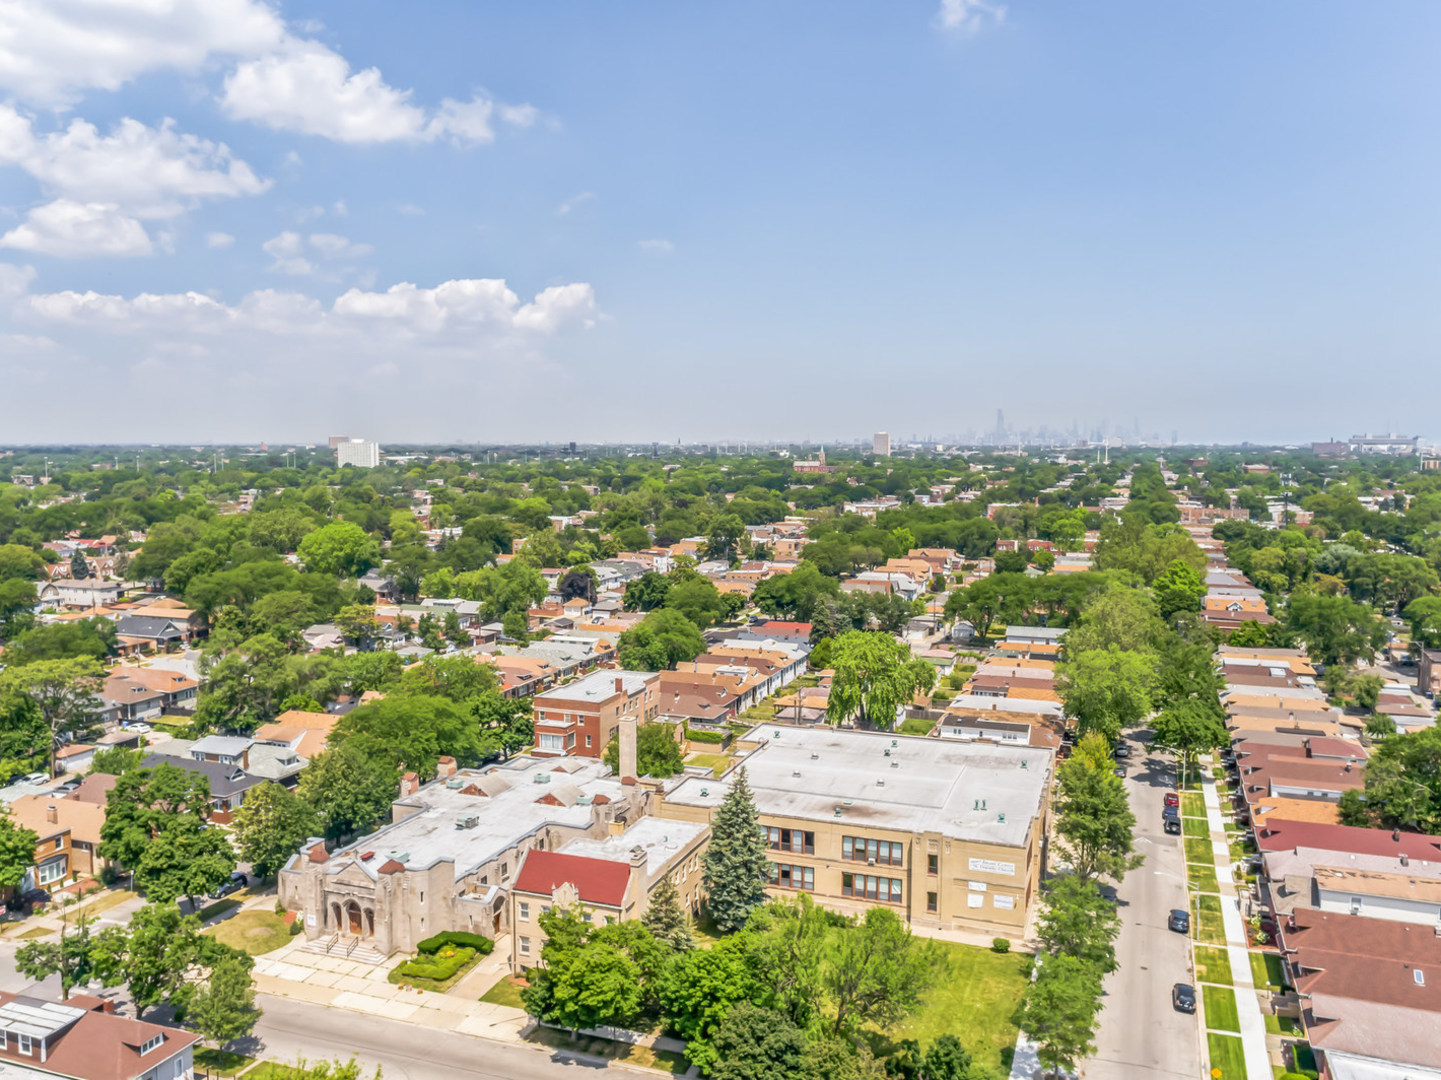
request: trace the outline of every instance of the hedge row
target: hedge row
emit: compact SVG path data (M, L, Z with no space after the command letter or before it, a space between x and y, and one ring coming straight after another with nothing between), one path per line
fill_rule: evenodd
M690 742L711 743L719 744L724 742L728 738L727 733L698 730L688 730L686 737Z
M489 955L495 946L493 941L481 935L460 931L443 931L418 943L417 951L422 954L433 954L448 946L458 946L472 949L481 956Z
M407 963L399 969L402 977L419 978L442 982L452 977L475 957L477 950L470 948L458 947L452 956L426 955Z

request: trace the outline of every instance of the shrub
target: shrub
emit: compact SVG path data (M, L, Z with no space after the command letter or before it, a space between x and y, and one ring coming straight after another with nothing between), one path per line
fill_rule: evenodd
M998 937L993 939L992 948L994 952L1001 954L1008 953L1011 947L1010 941L1003 937Z
M443 931L418 943L417 952L424 954L435 954L446 946L457 946L471 949L482 956L489 955L495 945L493 941L480 935L461 931Z
M686 736L687 739L692 742L711 743L723 743L727 737L725 733L699 730L688 730Z
M424 955L403 965L399 972L401 976L442 982L453 976L477 955L477 950L464 947L457 947L442 954Z
M299 919L297 919L288 924L288 932L291 937L296 936L302 932L302 927Z
M276 914L282 916L287 912L284 904L277 900L274 910Z

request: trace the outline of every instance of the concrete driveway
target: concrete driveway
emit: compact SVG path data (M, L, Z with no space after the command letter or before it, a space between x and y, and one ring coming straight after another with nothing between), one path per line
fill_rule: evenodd
M1087 1080L1136 1080L1160 1078L1195 1080L1203 1075L1199 1030L1195 1017L1172 1010L1171 989L1176 982L1192 982L1189 938L1166 929L1170 909L1188 907L1181 836L1164 834L1161 823L1164 793L1174 786L1170 756L1150 755L1146 743L1134 738L1125 786L1136 818L1136 851L1145 857L1143 865L1129 873L1116 892L1123 926L1116 946L1119 969L1107 978L1096 1053L1081 1069Z

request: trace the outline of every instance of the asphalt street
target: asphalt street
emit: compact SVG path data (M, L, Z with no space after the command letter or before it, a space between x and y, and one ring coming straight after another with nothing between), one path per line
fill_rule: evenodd
M1162 827L1163 795L1172 788L1173 774L1168 756L1148 754L1147 744L1133 738L1126 785L1132 810L1136 817L1137 852L1145 857L1143 865L1127 874L1116 893L1122 925L1117 945L1118 970L1107 977L1096 1053L1081 1069L1087 1080L1135 1080L1163 1078L1194 1080L1202 1075L1199 1029L1194 1016L1175 1012L1171 1004L1171 989L1176 982L1192 982L1188 938L1167 929L1166 920L1171 909L1188 907L1184 875L1184 852L1180 836L1165 834Z

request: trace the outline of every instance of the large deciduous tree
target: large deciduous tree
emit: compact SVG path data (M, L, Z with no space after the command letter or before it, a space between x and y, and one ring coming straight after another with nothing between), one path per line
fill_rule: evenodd
M276 783L263 783L249 790L242 805L233 815L233 828L237 838L240 859L251 864L254 873L263 878L273 877L310 837L319 834L322 820L314 808L292 791Z
M367 756L358 745L339 744L330 748L315 757L301 775L298 791L299 797L317 811L321 818L327 839L336 840L370 828L385 815L397 793L398 770L387 761L375 760Z
M831 661L834 673L827 709L828 717L834 724L855 717L859 723L889 730L895 723L899 710L919 692L926 692L935 685L935 669L923 661L913 659L907 646L887 634L864 631L849 631L836 639Z
M629 670L659 671L668 669L680 662L691 660L705 651L706 642L698 627L679 610L667 607L651 611L640 623L622 633L617 644L617 660L622 667Z
M1102 742L1098 754L1077 752L1057 769L1059 793L1057 805L1056 831L1074 872L1082 878L1107 877L1119 881L1141 861L1134 853L1133 836L1135 821L1121 780L1110 771L1108 759L1095 760L1106 751Z
M94 723L99 705L98 693L103 683L104 670L94 658L42 660L0 671L0 700L9 697L26 701L35 709L49 735L50 773L55 772L55 753L63 743L67 732L86 729Z

